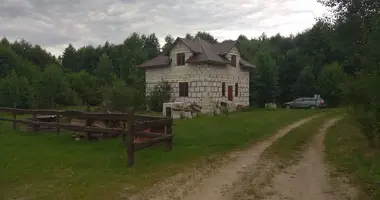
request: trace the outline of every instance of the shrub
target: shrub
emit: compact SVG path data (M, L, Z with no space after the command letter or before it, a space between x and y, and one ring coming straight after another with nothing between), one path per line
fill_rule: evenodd
M107 86L101 89L106 108L111 110L115 110L123 112L126 112L130 107L138 105L137 93L135 89L126 85L126 84L123 80L117 79L119 80L114 81L111 86Z
M2 106L15 107L19 107L27 97L29 92L29 83L27 79L24 77L16 75L18 74L14 71L12 71L10 75L0 80L0 103Z
M359 125L361 132L365 135L368 140L370 145L373 146L377 144L380 148L380 73L374 73L362 72L356 75L356 79L347 87L346 92L346 98L350 100L351 113Z
M273 110L277 109L277 105L274 103L266 103L265 106L265 108L269 110Z
M172 89L170 85L167 81L161 81L161 82L154 86L153 90L149 96L148 97L148 105L150 109L157 112L161 112L163 108L163 103L168 102L170 99L172 91Z

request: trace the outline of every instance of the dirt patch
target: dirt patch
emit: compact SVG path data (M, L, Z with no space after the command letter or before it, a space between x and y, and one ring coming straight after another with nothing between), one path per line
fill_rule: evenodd
M170 199L193 200L205 199L210 200L216 200L231 199L235 191L239 190L239 186L248 171L249 172L253 171L258 167L257 162L262 152L276 140L295 128L317 116L313 116L296 122L280 130L271 137L264 141L258 143L246 150L232 153L224 160L220 163L218 163L219 166L214 165L203 167L180 174L165 181L159 183L150 189L130 198L134 200L141 199L146 199L165 200Z
M302 159L296 164L280 171L280 173L277 168L272 168L272 173L277 170L277 172L273 177L272 181L263 182L258 179L254 179L253 185L261 184L261 188L253 189L256 199L275 200L281 199L304 200L342 200L353 199L356 197L357 191L352 187L338 179L335 179L334 182L330 182L329 170L328 166L324 163L324 146L323 142L327 129L333 125L338 119L336 118L326 122L321 128L308 148L303 154ZM259 177L268 177L264 172L258 172ZM246 197L241 199L249 199L249 193L245 192ZM259 193L260 190L266 192L262 195L263 192Z

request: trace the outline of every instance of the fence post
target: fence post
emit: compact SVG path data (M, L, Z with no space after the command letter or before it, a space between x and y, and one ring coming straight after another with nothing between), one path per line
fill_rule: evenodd
M88 127L92 126L92 125L94 121L93 119L86 119L86 125L84 126ZM86 137L85 135L86 139L86 140L90 140L92 135L91 134L90 132L86 132Z
M134 126L134 107L130 108L127 114L128 114L127 125L128 144L127 146L128 160L128 167L129 167L133 166L134 162L134 131L135 133Z
M60 114L57 114L56 117L56 121L57 125L58 125L56 129L57 133L58 136L60 133L60 126L59 128L60 120Z
M13 129L16 129L16 112L14 111L12 112L13 116Z
M170 135L172 136L172 128L173 120L172 118L170 124L167 124L165 127L165 131L166 135ZM173 138L170 139L172 140L168 141L167 141L166 145L169 151L173 150L172 149L172 146Z
M126 125L128 122L123 121L122 125L123 125L122 140L122 146L124 147L126 144L126 139L128 130L127 129L127 125ZM127 114L128 116L128 113Z
M33 113L33 125L32 123L33 131L36 132L37 132L37 125L34 123L37 122L37 115L34 111Z

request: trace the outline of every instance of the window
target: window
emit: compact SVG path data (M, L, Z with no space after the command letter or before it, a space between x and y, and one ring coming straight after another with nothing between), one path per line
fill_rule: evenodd
M179 85L179 96L182 97L188 97L188 82L180 82Z
M222 95L224 98L225 94L225 82L222 82Z
M235 96L238 96L238 83L235 83Z
M236 55L231 55L231 65L232 67L236 67Z
M177 53L176 56L176 64L177 66L181 66L185 65L185 53Z

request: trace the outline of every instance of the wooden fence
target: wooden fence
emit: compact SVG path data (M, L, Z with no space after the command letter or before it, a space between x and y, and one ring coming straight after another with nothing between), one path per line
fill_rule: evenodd
M23 124L29 126L35 133L43 127L57 130L56 131L57 135L59 135L61 129L76 131L85 133L87 139L91 138L91 134L97 133L110 134L122 136L122 144L126 147L128 155L128 167L132 166L134 163L134 154L136 151L151 147L155 145L165 143L170 152L172 149L172 127L173 121L171 118L140 115L135 114L133 107L126 113L115 113L93 112L70 111L52 110L43 110L21 109L0 107L0 112L12 113L13 118L8 118L0 117L0 121L11 121L14 129L17 129L17 124ZM107 127L92 127L94 121L112 121L121 122L122 127L113 128ZM83 126L70 124L72 119L78 119L85 120L85 124ZM43 122L37 120L44 116L40 115L49 115L55 121ZM33 117L26 119L17 119L17 115L30 115ZM149 138L140 142L136 142L137 137Z

